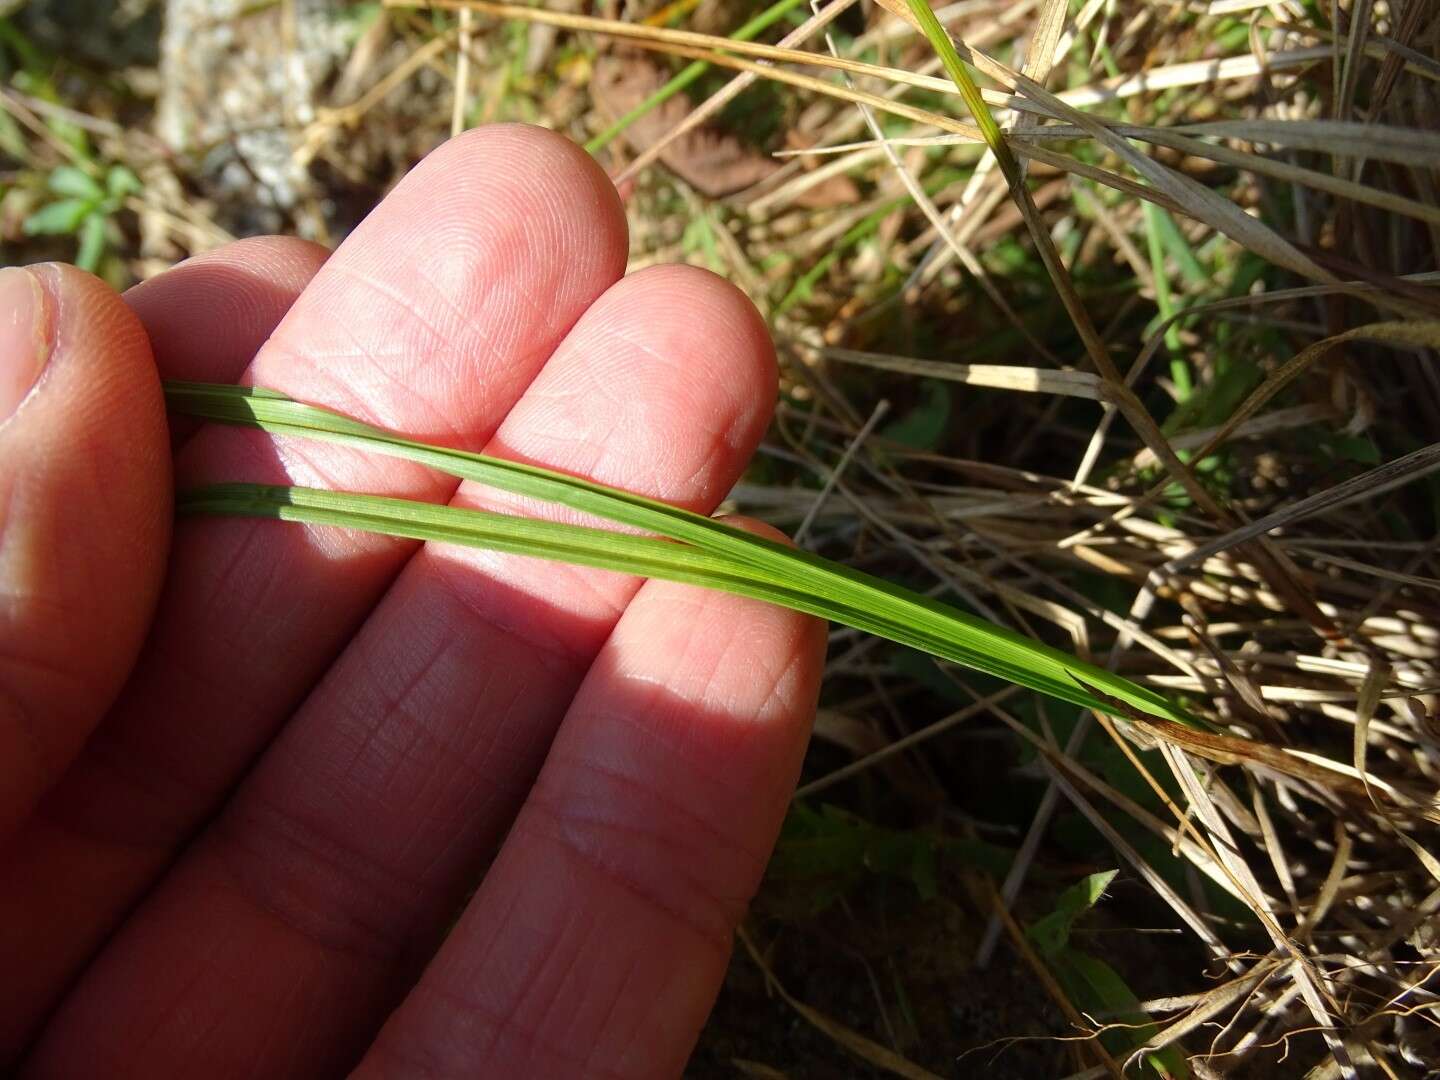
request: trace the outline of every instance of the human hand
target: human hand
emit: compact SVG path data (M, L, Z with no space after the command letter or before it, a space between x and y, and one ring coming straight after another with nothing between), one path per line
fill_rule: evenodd
M761 320L738 291L702 271L668 266L621 278L628 251L623 212L610 182L581 150L539 129L497 126L456 138L419 165L333 255L295 239L242 240L117 296L84 274L59 266L0 272L0 1054L32 1076L322 1076L357 1065L362 1075L672 1076L681 1070L722 980L734 926L760 878L798 771L816 699L824 636L818 621L737 597L507 555L271 521L187 518L169 536L173 487L234 479L365 491L538 515L558 513L405 463L235 428L174 425L174 482L159 378L253 382L430 441L533 461L708 513L735 481L764 431L775 393L774 355Z

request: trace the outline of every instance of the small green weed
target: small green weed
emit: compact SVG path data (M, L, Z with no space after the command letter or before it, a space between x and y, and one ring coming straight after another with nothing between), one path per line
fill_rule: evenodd
M1089 875L1059 895L1054 910L1028 927L1026 935L1075 1007L1085 1014L1122 1027L1100 1036L1110 1051L1116 1055L1136 1053L1155 1034L1156 1026L1147 1019L1137 998L1116 970L1102 960L1075 949L1070 940L1077 921L1098 904L1119 871L1112 870ZM1142 1055L1146 1075L1180 1079L1190 1075L1186 1060L1173 1046Z
M73 235L78 241L75 266L92 273L98 272L107 250L118 243L118 228L114 220L127 198L141 191L141 184L134 172L122 165L111 165L104 173L103 183L77 166L61 165L51 171L47 184L49 190L60 198L41 207L25 219L23 228L26 235Z

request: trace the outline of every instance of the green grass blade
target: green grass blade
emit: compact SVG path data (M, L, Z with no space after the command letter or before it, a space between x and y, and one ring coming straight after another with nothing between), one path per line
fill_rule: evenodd
M1018 168L998 125L983 98L981 92L933 10L925 0L905 0L921 31L936 51L944 69L954 83L989 148L996 156L1003 169L1013 169L1018 177Z
M1160 221L1164 211L1149 203L1143 203L1143 212L1159 319L1168 323L1164 338L1170 357L1171 378L1175 385L1177 401L1182 404L1190 398L1193 388L1189 366L1183 356L1179 327L1173 320L1178 309L1172 296L1165 266L1166 254Z
M263 517L356 529L388 535L459 544L696 585L766 601L848 625L1086 706L1104 707L1061 668L1037 667L1024 652L986 651L983 635L977 648L967 644L964 635L949 633L893 597L839 584L830 594L802 590L777 576L686 545L650 537L637 537L593 528L375 496L289 487L239 484L211 486L181 495L180 513Z
M1193 725L1193 720L1158 693L1074 657L894 584L667 504L536 467L410 441L331 411L296 402L271 390L168 382L166 392L172 411L257 428L277 435L316 438L407 459L465 479L570 508L663 537L626 535L601 529L363 495L247 485L208 488L182 496L179 507L186 512L269 517L346 527L418 539L459 543L706 586L775 603L851 626L1088 708L1110 710L1087 686L1151 715Z

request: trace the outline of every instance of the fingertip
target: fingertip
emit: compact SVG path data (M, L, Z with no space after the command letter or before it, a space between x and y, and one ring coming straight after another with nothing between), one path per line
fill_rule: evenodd
M588 185L593 196L623 218L623 205L614 183L598 162L572 139L542 126L518 122L502 122L469 129L443 142L423 159L420 169L468 172L503 161L513 169L529 169L537 182L550 179L575 177Z
M556 133L523 125L496 125L471 130L444 143L414 167L344 241L284 319L246 374L250 380L422 438L476 448L482 446L576 321L623 273L629 250L624 212L613 186L590 156Z
M447 140L425 157L398 186L395 193L434 201L435 216L442 219L450 206L471 198L492 199L496 221L511 213L517 226L532 234L548 225L556 243L554 253L575 262L574 273L583 278L596 271L613 281L623 273L628 254L628 226L623 203L613 183L595 159L567 137L545 128L521 123L501 123L470 129ZM421 217L414 222L418 226L434 225Z
M630 276L636 290L654 299L655 318L674 325L677 335L687 335L701 373L725 383L744 406L737 416L734 443L745 448L746 456L753 452L773 414L778 390L778 361L769 328L748 296L734 284L709 270L682 264L651 267Z
M132 452L149 453L152 449L143 435L158 424L163 427L164 407L146 333L120 297L99 278L69 264L45 263L25 267L41 283L54 310L53 352L42 376L45 410L62 414L65 422L38 430L34 434L64 451L62 436L93 447L98 425L128 414L137 427Z
M584 314L503 426L490 451L570 471L708 513L733 485L759 444L773 411L778 383L775 354L765 325L745 294L714 274L690 266L668 265L641 270L616 283Z
M692 326L695 337L710 343L716 353L726 348L742 350L736 358L746 365L740 369L727 369L746 378L749 385L766 390L766 398L772 399L778 384L778 364L769 328L751 298L731 281L707 269L685 264L665 264L645 268L629 276L630 287L651 292L666 316L673 314L683 316L684 323Z
M100 280L71 266L48 264L27 268L45 290L54 318L53 347L42 375L22 407L0 427L0 592L7 600L0 608L0 835L13 826L58 775L118 691L140 646L162 575L170 524L170 470L163 402L145 334L126 304Z
M233 382L238 378L331 253L324 246L294 237L265 236L242 239L191 258L128 290L123 298L144 327L150 341L160 377L196 381Z

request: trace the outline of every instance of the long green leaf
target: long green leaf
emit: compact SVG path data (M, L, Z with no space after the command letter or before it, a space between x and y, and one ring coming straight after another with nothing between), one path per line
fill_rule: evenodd
M69 198L47 204L28 216L21 225L25 235L64 235L74 233L93 208L93 204L84 200Z
M186 512L278 518L493 549L700 585L775 603L860 629L1087 708L1113 711L1090 687L1150 715L1188 724L1196 722L1160 694L1067 654L894 584L665 503L536 467L408 440L359 421L263 389L192 383L167 383L166 392L171 410L212 420L259 428L275 435L314 438L403 458L491 487L550 502L663 537L629 535L596 528L364 495L256 485L221 485L183 494L179 507Z

